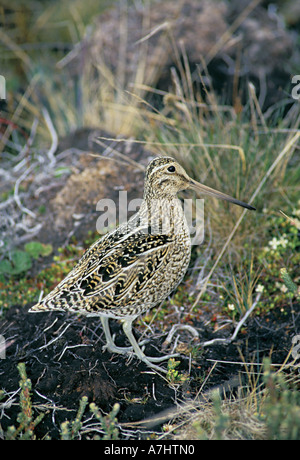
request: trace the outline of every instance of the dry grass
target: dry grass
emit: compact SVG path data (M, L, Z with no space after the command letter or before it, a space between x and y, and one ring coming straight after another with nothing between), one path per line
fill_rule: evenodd
M236 440L299 439L300 433L300 415L299 411L300 399L297 390L300 380L295 363L271 366L270 361L265 359L264 364L250 363L245 364L244 372L240 373L240 385L233 392L225 394L222 386L209 392L201 403L188 406L191 414L183 416L181 421L169 426L170 432L174 432L172 439L190 440L209 439Z

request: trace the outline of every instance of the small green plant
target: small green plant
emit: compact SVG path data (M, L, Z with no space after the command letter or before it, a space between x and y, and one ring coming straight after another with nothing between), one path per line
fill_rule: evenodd
M26 440L31 439L35 439L34 430L35 428L40 422L44 416L43 412L35 418L33 412L31 398L31 380L27 376L25 367L25 363L19 363L17 367L21 378L20 383L21 392L20 393L20 411L17 418L19 425L17 428L14 426L9 426L4 436L8 440L19 439Z
M17 366L20 376L20 396L19 401L20 411L17 417L18 426L13 425L8 427L5 432L0 424L0 435L1 439L10 440L33 440L37 439L35 432L35 428L41 421L46 413L42 412L35 417L31 396L32 384L26 373L25 363L19 363ZM119 434L116 417L121 407L117 402L109 413L104 417L95 403L91 403L89 407L92 414L100 423L101 429L104 433L103 437L99 438L105 440L115 440L119 439ZM60 425L60 440L74 440L79 438L84 434L83 423L83 418L88 402L87 396L83 396L80 401L78 410L75 418L72 422L67 420ZM5 398L5 391L0 390L0 401ZM98 435L93 437L96 439Z
M116 417L120 408L120 404L116 403L110 413L105 416L102 415L99 409L95 403L91 403L89 406L90 410L97 420L100 422L101 428L104 432L104 436L100 438L96 435L93 439L112 440L119 440L119 435L117 425L117 421ZM88 398L85 396L83 396L80 401L79 408L77 414L75 418L72 422L66 421L61 424L61 440L70 440L79 439L83 425L82 418L84 414L86 407L88 403Z
M213 409L215 414L214 427L214 439L220 440L225 438L225 432L230 428L231 422L231 418L228 412L224 410L224 408L222 405L222 400L218 390L216 390L212 395Z
M52 244L43 244L39 242L30 242L24 245L24 250L18 249L13 250L3 258L0 262L0 281L4 280L4 275L5 277L20 275L27 272L32 266L32 259L37 259L41 256L43 257L47 256L51 254L53 250Z
M282 268L280 271L282 278L288 291L299 298L300 298L300 289L292 280L286 268Z
M26 244L25 244L24 248L27 253L34 259L38 259L40 256L45 257L51 254L53 250L53 248L51 244L43 244L39 242L38 242L33 241Z
M230 288L224 285L224 289L226 292L226 301L225 303L227 311L230 315L236 319L243 316L253 305L253 298L257 289L257 282L259 278L259 270L254 268L254 259L252 256L248 267L247 271L245 268L246 262L244 264L238 271L238 275L235 275L233 269L231 275ZM223 294L221 298L224 298Z
M1 272L1 262L5 262L5 267L7 258L0 262L0 307L4 312L10 305L17 304L24 305L38 301L40 291L43 290L45 295L52 289L64 278L74 265L74 260L69 261L70 257L74 257L79 258L82 254L82 248L77 249L74 244L72 253L66 249L61 248L59 257L54 255L52 263L42 270L36 276L32 277L24 271L10 275L6 272ZM38 242L34 242L24 246L25 251L21 251L20 258L24 258L29 259L30 267L28 264L27 271L32 265L32 259L39 257L44 257L51 254L53 250L52 245L44 245ZM22 267L20 267L15 272L19 272Z
M168 381L172 384L182 384L188 379L187 375L179 373L179 371L175 369L179 366L180 362L181 361L177 361L173 358L168 359L168 364L166 377Z
M270 359L264 359L264 372L263 377L266 390L266 396L261 405L262 418L266 424L267 432L267 438L273 440L296 440L300 438L300 394L296 387L289 384L283 372L273 372Z
M64 440L73 440L77 438L82 427L82 418L85 410L88 403L88 398L84 395L80 401L79 407L75 420L71 422L67 421L63 422L61 425L61 439Z
M9 256L0 261L0 277L3 277L3 275L11 276L20 274L30 269L32 265L32 261L30 256L27 252L20 250L13 250Z
M108 415L104 416L101 413L99 409L95 403L90 403L90 409L93 414L100 423L105 435L100 439L105 440L119 440L119 432L117 426L117 419L116 417L120 409L120 405L117 403L115 403L111 411Z
M261 298L257 304L256 309L256 314L258 315L277 307L284 311L286 305L287 297L296 301L299 296L299 272L298 268L300 261L299 243L298 234L300 224L297 218L299 214L299 210L292 211L292 218L287 218L276 213L270 213L265 209L266 227L268 231L265 243L254 255L253 266L246 273L245 268L246 260L240 270L235 270L233 272L238 271L238 275L231 275L231 280L223 285L222 293L219 297L224 304L224 308L229 315L235 319L242 314L252 305L253 297L257 293L261 293Z
M297 218L300 210L294 210L291 218L276 214L267 215L267 222L270 234L267 244L262 248L257 257L259 262L263 267L261 279L268 297L268 306L272 308L274 305L286 304L286 297L287 293L292 297L297 296L297 289L295 284L292 279L296 280L296 284L299 278L299 274L297 268L299 266L300 258L298 233L299 221ZM281 275L283 283L279 280L279 267L284 267L283 271Z

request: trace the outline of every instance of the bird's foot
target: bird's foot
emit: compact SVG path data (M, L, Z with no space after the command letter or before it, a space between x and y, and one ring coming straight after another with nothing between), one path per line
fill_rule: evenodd
M132 346L126 347L119 347L115 345L114 338L111 334L108 323L108 318L101 317L106 339L106 344L102 347L103 351L107 350L112 353L123 354L127 354L132 356L135 356L143 362L150 368L156 371L163 373L167 373L167 370L161 367L156 365L155 363L160 363L169 359L174 358L180 356L178 353L166 355L159 357L153 357L145 355L144 350L144 344L148 342L148 340L144 340L139 343L138 344L132 333L132 320L124 320L123 325L124 332Z

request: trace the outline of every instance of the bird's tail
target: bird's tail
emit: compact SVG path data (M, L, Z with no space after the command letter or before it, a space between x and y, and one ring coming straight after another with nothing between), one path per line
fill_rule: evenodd
M49 312L54 310L61 311L62 311L62 308L56 307L54 306L56 305L48 305L43 302L39 302L33 306L28 310L29 313L44 312Z

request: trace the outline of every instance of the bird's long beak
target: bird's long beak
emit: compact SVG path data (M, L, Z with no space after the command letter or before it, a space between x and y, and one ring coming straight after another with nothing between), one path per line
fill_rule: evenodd
M256 208L255 208L250 205L246 203L236 199L228 195L221 192L215 190L205 185L201 184L196 181L190 178L189 187L190 188L200 193L201 193L215 197L235 204L248 209L251 210L256 210Z

